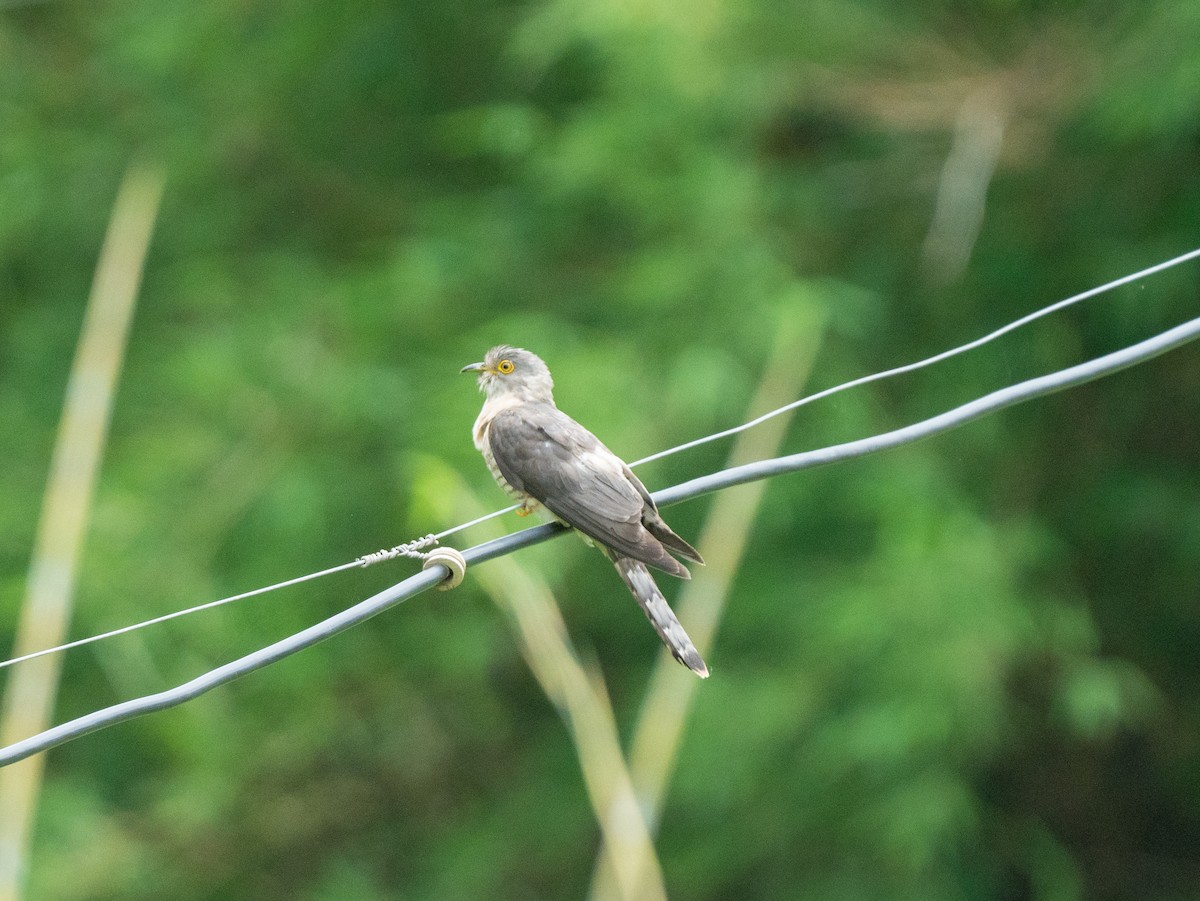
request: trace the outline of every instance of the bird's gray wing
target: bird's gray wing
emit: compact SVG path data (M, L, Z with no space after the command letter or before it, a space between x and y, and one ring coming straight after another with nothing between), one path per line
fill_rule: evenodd
M668 554L662 544L643 527L642 518L646 503L639 489L625 476L626 466L591 433L555 407L544 404L527 404L502 412L493 419L487 432L490 450L500 472L511 486L537 499L558 518L616 554L627 556L686 578L686 570Z
M625 476L641 495L644 501L642 525L671 552L703 565L704 561L696 549L671 529L662 518L652 497L644 485L626 464L622 464Z

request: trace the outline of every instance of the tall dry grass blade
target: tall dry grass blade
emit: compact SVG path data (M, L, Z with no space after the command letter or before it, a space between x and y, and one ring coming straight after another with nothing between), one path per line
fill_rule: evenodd
M647 825L639 808L621 746L611 705L598 672L588 673L581 664L571 642L558 605L546 582L533 576L508 556L471 570L472 576L514 623L524 656L541 688L563 717L575 746L587 792L601 830L603 854L614 875L614 889L620 899L666 899L663 876ZM426 461L423 477L415 480L423 501L442 519L453 521L477 517L487 510L456 474L433 461ZM624 590L615 578L610 590L617 596ZM493 521L486 526L498 535L501 531Z
M766 483L756 482L726 490L716 497L696 545L705 558L707 566L693 569L693 579L682 588L676 608L699 651L707 658L725 606L729 587L737 571ZM656 835L665 795L695 693L702 684L664 653L655 666L634 731L630 755L630 772L641 810L652 835ZM752 417L771 409L798 395L809 374L824 332L824 316L802 309L782 316L769 364L749 409ZM777 417L739 436L728 459L731 466L776 456L785 436L792 414ZM612 898L615 884L606 859L602 856L597 859L590 894L594 901ZM720 662L713 665L713 679L720 679Z
M25 597L13 656L62 643L69 622L74 583L97 473L106 438L114 394L145 259L165 182L161 170L133 165L121 183L98 263L68 386L32 555ZM0 771L0 901L15 901L21 895L27 863L29 841L42 778L44 757L39 755ZM36 659L13 671L7 684L0 721L0 745L7 745L45 729L50 719L60 674L60 658L53 656Z

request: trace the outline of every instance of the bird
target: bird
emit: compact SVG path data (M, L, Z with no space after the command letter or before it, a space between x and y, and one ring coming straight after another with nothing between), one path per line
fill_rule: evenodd
M521 504L517 512L525 516L541 508L600 548L611 562L673 657L701 678L708 678L709 669L655 582L649 566L682 579L691 579L690 571L672 555L703 565L703 557L665 523L648 491L629 466L584 427L557 408L553 396L554 381L544 360L528 350L501 344L488 351L483 361L463 366L461 373L478 373L478 386L486 398L473 428L473 440L498 484Z

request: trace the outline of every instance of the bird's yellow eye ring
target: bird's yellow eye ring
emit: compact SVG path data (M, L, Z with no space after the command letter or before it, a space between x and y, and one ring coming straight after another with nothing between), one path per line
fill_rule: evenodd
M503 359L496 366L496 370L501 374L507 375L513 372L515 367L512 361L508 359Z

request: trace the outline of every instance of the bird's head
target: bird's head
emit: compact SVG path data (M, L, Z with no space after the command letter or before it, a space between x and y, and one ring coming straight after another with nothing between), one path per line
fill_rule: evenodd
M526 350L506 345L500 345L489 350L482 362L470 364L462 368L461 372L479 372L478 385L488 398L510 396L525 402L553 403L553 382L548 367L538 356Z

